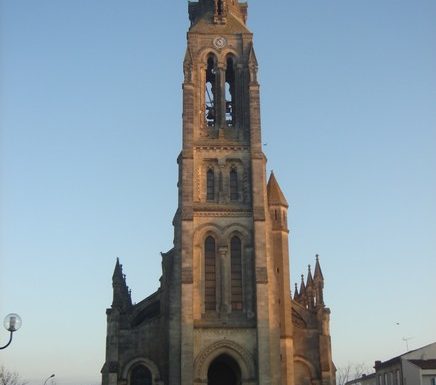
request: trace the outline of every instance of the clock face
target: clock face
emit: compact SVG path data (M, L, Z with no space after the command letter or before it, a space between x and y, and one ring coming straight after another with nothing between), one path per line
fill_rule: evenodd
M226 46L227 42L227 40L223 37L218 37L214 39L213 43L216 48L220 49Z

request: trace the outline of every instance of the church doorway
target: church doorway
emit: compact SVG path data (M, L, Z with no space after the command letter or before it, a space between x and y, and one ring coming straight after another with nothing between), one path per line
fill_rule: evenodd
M208 385L241 385L241 374L240 367L234 359L227 355L224 354L217 357L211 364L208 370Z

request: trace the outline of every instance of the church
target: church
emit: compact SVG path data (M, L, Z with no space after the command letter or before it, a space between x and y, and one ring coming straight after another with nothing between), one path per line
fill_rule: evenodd
M174 217L174 245L168 252L162 254L162 274L157 291L137 304L133 304L121 264L117 259L113 277L113 302L107 313L106 359L102 369L102 385L335 385L335 367L332 360L329 320L330 312L323 300L324 277L317 256L315 267L291 294L287 215L288 203L274 175L266 176L266 158L262 150L259 84L257 78L258 64L253 45L253 35L246 26L247 4L234 0L199 0L188 3L190 26L187 36L187 47L183 65L183 134L182 147L178 160L178 207Z

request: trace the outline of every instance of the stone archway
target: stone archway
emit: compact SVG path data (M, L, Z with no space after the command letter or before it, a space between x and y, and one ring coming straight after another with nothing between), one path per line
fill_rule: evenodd
M224 368L227 374L227 378L231 380L236 377L235 385L252 385L256 384L256 376L254 360L253 356L245 349L233 341L225 340L221 340L210 345L201 351L196 358L194 362L194 385L209 384L209 377L213 375L213 372L219 368ZM225 382L223 385L227 385ZM209 385L214 385L213 383Z
M212 362L209 367L208 372L207 385L241 385L241 371L239 366L237 362L231 357L225 354L223 354L215 358Z

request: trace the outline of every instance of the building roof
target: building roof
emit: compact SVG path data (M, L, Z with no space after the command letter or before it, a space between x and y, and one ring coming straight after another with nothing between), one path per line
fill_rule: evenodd
M288 207L288 204L284 195L280 188L278 183L275 177L273 172L272 171L267 185L268 204L273 205L279 205L283 206Z
M421 360L415 359L411 359L408 361L419 367L422 369L436 369L436 359Z
M362 377L352 380L346 382L345 385L349 385L365 383L365 381L368 381L373 379L376 377L376 373L372 373L367 375L363 373Z

